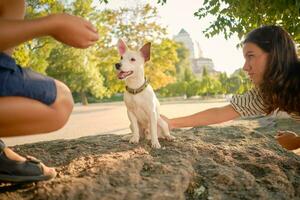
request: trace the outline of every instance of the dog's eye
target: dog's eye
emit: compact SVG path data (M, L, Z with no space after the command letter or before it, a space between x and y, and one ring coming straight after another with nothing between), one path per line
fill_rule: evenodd
M134 61L132 62L136 61L135 58L131 58L131 61Z
M121 61L123 59L122 55L121 57Z

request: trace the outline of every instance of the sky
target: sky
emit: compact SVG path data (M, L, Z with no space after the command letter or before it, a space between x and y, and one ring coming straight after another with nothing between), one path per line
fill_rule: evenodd
M167 27L168 32L170 38L177 34L183 28L188 32L194 41L198 41L203 52L203 56L207 58L211 58L214 62L215 70L225 72L229 74L233 73L236 69L241 68L243 65L244 60L241 48L237 48L236 46L239 42L238 36L234 36L226 40L222 34L220 34L211 38L206 38L202 32L202 31L206 29L212 21L211 17L199 20L199 19L193 15L202 4L203 0L167 0L167 3L163 5L157 4L157 0L110 0L108 4L103 4L97 5L101 8L107 8L116 9L122 7L132 7L136 6L138 2L149 3L153 6L157 7L160 19L159 23Z

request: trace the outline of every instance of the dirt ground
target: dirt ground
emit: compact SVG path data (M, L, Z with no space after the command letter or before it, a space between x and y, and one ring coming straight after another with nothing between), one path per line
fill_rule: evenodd
M14 146L14 150L21 153L36 156L49 166L55 166L59 175L52 181L23 185L17 185L1 184L0 189L0 199L32 199L36 200L41 199L95 200L148 199L208 199L212 200L219 199L300 199L300 156L282 149L273 138L277 130L288 130L300 132L300 125L289 119L256 118L256 119L239 120L215 126L207 126L190 129L175 130L171 133L176 136L176 140L172 142L161 140L162 149L156 150L151 148L149 143L143 140L139 144L134 145L122 140L120 135L108 134L82 137L77 139L48 141Z

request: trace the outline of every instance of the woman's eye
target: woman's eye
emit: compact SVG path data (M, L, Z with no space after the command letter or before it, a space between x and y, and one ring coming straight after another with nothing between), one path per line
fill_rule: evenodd
M134 61L132 62L136 61L135 58L131 58L131 61Z

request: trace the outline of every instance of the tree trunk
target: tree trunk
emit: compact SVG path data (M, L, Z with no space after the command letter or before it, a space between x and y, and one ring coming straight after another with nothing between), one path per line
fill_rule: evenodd
M83 92L80 92L81 96L81 99L82 105L86 105L84 106L88 105L88 102L85 92L81 91Z

